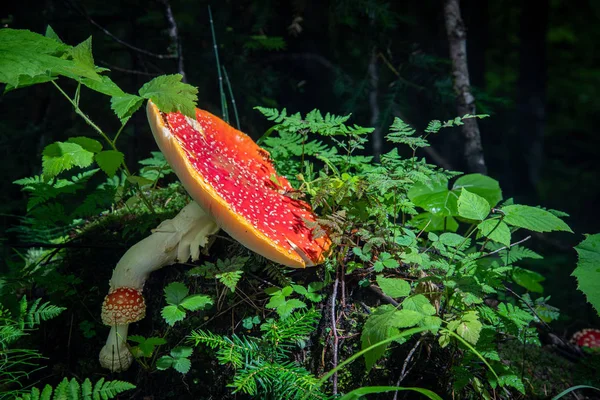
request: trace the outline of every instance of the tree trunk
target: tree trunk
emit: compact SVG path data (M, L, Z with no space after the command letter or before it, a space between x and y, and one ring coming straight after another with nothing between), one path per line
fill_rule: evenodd
M460 117L466 114L476 114L475 99L471 92L469 74L467 63L466 40L466 30L460 12L459 0L445 0L444 9L444 13L449 46L450 57L452 62L453 87L456 94L457 110ZM486 167L478 124L476 119L466 119L461 128L465 141L464 150L469 172L487 174L487 169Z

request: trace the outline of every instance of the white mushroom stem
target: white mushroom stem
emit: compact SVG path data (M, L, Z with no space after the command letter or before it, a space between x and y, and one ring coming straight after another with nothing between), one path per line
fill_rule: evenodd
M209 236L217 232L219 228L211 217L195 202L191 202L180 211L173 219L165 220L155 229L151 235L131 247L123 256L115 267L110 283L109 293L118 288L126 287L142 291L145 282L151 272L176 262L185 262L191 258L193 262L199 258L200 248L205 246ZM132 362L132 357L125 345L126 341L128 324L112 326L106 345L100 351L100 362L102 366L116 372L126 370Z

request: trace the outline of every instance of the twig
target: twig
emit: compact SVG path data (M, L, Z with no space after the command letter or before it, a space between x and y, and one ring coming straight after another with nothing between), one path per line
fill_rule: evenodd
M403 366L399 377L397 381L395 386L399 386L403 380L408 374L412 368L407 371L408 364L412 358L412 357L417 349L421 343L421 339L419 339L412 348L409 352L403 364ZM398 392L397 390L394 395L393 400L397 400Z
M103 61L98 61L99 64L107 66L109 69L125 73L132 74L142 75L146 76L155 77L160 75L162 74L156 73L152 73L143 71L128 69L120 67L107 63Z
M184 68L184 62L180 37L178 31L178 27L173 14L170 4L169 0L162 0L162 2L165 7L165 12L169 27L168 32L172 42L175 46L177 53L176 55L177 59L178 72L182 77L182 82L187 82L186 76Z
M392 298L383 293L383 292L378 286L374 285L370 285L369 288L370 289L380 297L387 302L391 304L395 307L399 307L399 303Z
M338 349L339 339L337 331L336 305L336 301L338 289L339 277L336 271L336 278L334 282L332 294L331 299L331 311L333 343L333 356L332 354L333 368L335 369L338 364ZM332 375L333 395L337 395L338 377L337 372Z
M530 239L531 239L531 234L523 239L514 243L510 244L510 246L504 246L500 248L489 253L483 255L478 258L479 259L492 255L499 253L501 251L511 248L524 242Z
M115 41L120 44L126 47L139 53L160 59L172 59L177 58L177 55L171 54L160 54L151 52L140 48L130 44L124 41L112 33L92 19L83 8L78 7L72 0L71 3L78 12L87 19L90 23L98 28L105 34L110 37Z

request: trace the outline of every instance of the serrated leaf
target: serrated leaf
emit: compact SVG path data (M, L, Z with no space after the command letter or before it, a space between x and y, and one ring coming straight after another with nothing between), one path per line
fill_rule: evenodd
M100 76L99 79L81 78L77 80L90 89L109 96L122 96L126 94L122 89L107 76Z
M95 65L92 53L92 37L90 36L89 38L72 48L71 53L74 62L82 68L90 70L90 73L95 73Z
M168 304L179 306L183 300L189 294L189 290L183 283L179 282L172 282L164 288L165 298Z
M478 226L479 231L484 237L488 237L489 239L502 244L506 246L510 246L511 238L511 233L509 228L507 224L499 219L494 219L482 221Z
M91 152L86 150L78 144L71 143L56 142L46 146L42 154L42 163L44 176L51 178L56 176L62 172L70 169L75 166L83 168L90 166L92 164L94 154Z
M466 188L470 192L478 195L486 199L490 206L495 207L502 198L502 192L499 184L497 180L481 174L469 174L461 177L456 180L453 186L453 190L458 191L462 188Z
M139 91L139 95L144 98L152 100L162 112L175 112L179 111L185 115L195 119L195 108L197 97L198 89L190 85L181 82L182 77L179 73L172 75L165 75L157 77L142 86Z
M482 197L474 193L469 192L466 188L462 188L457 204L458 209L458 213L461 217L473 220L484 220L488 216L491 209L490 204Z
M166 323L171 326L174 326L175 323L183 320L186 316L186 312L182 310L177 306L173 305L169 305L164 307L161 312L161 314Z
M191 356L194 350L190 347L178 346L180 347L176 347L171 350L170 355L174 358L186 358Z
M190 371L191 366L191 362L189 359L185 358L178 358L174 360L173 365L172 365L175 370L183 374L185 374Z
M510 205L502 208L502 210L505 214L504 221L510 225L538 232L563 231L572 232L569 226L563 221L548 211L535 207L520 205Z
M412 310L430 316L436 313L435 307L431 303L423 294L418 294L407 298L403 301L401 305L403 309L408 310Z
M300 308L305 308L306 304L300 300L296 299L289 299L284 303L280 305L276 308L276 312L279 314L282 319L289 317L294 310Z
M457 247L461 245L462 243L466 243L464 237L458 234L450 232L446 232L442 234L441 234L439 238L439 241L443 244L447 246L453 247Z
M122 124L125 124L132 115L142 106L144 98L135 95L122 93L124 94L114 95L111 99L111 108L115 113L120 120Z
M86 137L81 136L79 137L72 137L67 140L68 143L75 143L79 145L84 149L90 152L95 153L102 151L103 146L99 141Z
M576 267L571 276L577 277L578 289L584 293L588 301L596 310L600 316L600 234L593 235L589 235L581 242L575 248L578 254L578 262Z
M212 300L209 296L201 295L193 295L186 298L179 304L184 308L190 311L195 311L200 309L204 309L213 304Z
M381 341L398 334L399 332L393 321L393 315L397 312L396 308L390 305L385 305L379 307L372 313L364 324L361 336L362 349L365 349ZM366 370L369 371L373 366L386 352L388 345L383 344L364 354Z
M402 279L394 278L386 278L380 275L379 274L376 278L378 284L382 291L387 295L393 298L405 297L409 295L411 289L410 284L406 281Z
M144 336L138 335L129 335L127 338L127 340L132 341L138 343L142 343L146 341L146 339Z
M110 177L114 176L117 171L122 164L124 160L124 154L118 151L114 150L105 150L95 155L95 160L100 168Z
M479 336L483 326L481 322L479 321L477 313L474 311L469 311L462 316L456 327L456 333L468 342L475 345L479 339ZM449 328L450 330L450 323Z
M56 40L58 42L62 43L62 41L58 35L50 25L49 24L46 28L46 30L44 36L48 38Z
M417 183L409 190L408 195L409 199L417 206L422 208L432 214L440 216L454 216L458 214L457 206L458 194L448 190L448 181L444 179L431 180L430 185L422 183Z

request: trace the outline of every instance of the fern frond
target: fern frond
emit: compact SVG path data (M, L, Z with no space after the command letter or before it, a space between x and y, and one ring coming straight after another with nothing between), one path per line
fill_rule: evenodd
M121 393L135 388L135 386L127 382L115 380L116 381L106 381L102 378L92 387L91 381L87 378L81 386L75 378L69 380L65 378L53 389L51 385L46 385L42 391L36 388L32 388L29 392L21 395L21 397L17 397L18 400L48 400L52 399L69 400L92 399L103 399L101 400L112 399Z
M32 303L31 303L26 312L21 317L24 321L27 328L32 328L36 325L41 323L41 321L45 321L56 317L66 309L65 307L61 307L49 304L49 302L41 303L41 299L37 299Z

